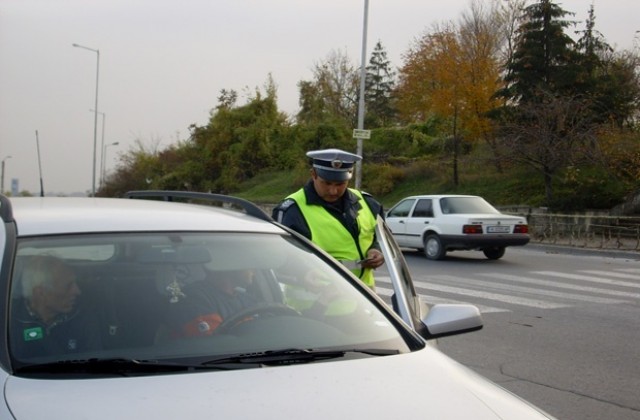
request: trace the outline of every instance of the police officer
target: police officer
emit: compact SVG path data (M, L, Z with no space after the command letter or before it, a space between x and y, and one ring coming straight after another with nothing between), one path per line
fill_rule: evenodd
M382 205L366 193L347 187L352 176L354 164L362 159L361 156L338 149L308 151L307 156L312 159L311 178L304 187L290 195L275 208L272 215L275 220L307 237L347 267L367 285L375 289L373 270L384 263L384 258L377 244L375 236L376 216L383 215Z

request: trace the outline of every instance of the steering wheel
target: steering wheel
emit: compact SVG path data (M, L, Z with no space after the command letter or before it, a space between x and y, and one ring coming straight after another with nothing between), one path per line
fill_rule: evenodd
M250 321L254 319L259 318L264 315L291 315L300 316L301 313L287 305L279 303L266 303L252 306L234 314L223 321L216 329L216 333L224 333L229 331L246 321Z

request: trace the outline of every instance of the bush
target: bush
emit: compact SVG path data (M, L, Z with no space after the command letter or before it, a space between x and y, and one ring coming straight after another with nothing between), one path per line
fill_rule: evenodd
M565 170L559 182L554 184L554 195L550 207L557 212L573 212L577 211L610 209L621 203L620 199L625 193L623 184L611 177L602 169L591 167L570 167Z
M402 169L386 164L379 165L375 164L371 164L367 165L363 165L363 189L374 196L385 195L389 193L393 190L397 183L403 180L405 175Z

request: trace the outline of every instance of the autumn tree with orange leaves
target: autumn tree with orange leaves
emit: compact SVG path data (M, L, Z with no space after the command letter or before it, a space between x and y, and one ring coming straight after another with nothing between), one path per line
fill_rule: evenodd
M452 167L454 184L458 186L458 155L461 141L473 142L482 139L493 145L491 121L487 117L487 113L498 104L493 95L498 88L499 72L498 54L500 41L499 30L494 24L497 20L492 18L493 10L484 9L481 2L472 3L471 12L462 18L457 25L451 22L436 26L416 41L403 58L404 64L399 71L399 81L397 92L399 116L405 123L424 122L434 117L446 121L452 142Z

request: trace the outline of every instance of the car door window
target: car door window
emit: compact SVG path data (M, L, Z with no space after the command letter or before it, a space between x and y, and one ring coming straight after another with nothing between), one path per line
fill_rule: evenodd
M404 200L396 205L387 213L387 217L406 217L408 216L415 201L414 199L407 199L409 200Z
M432 199L420 199L417 203L413 212L412 217L416 218L421 217L433 217Z

